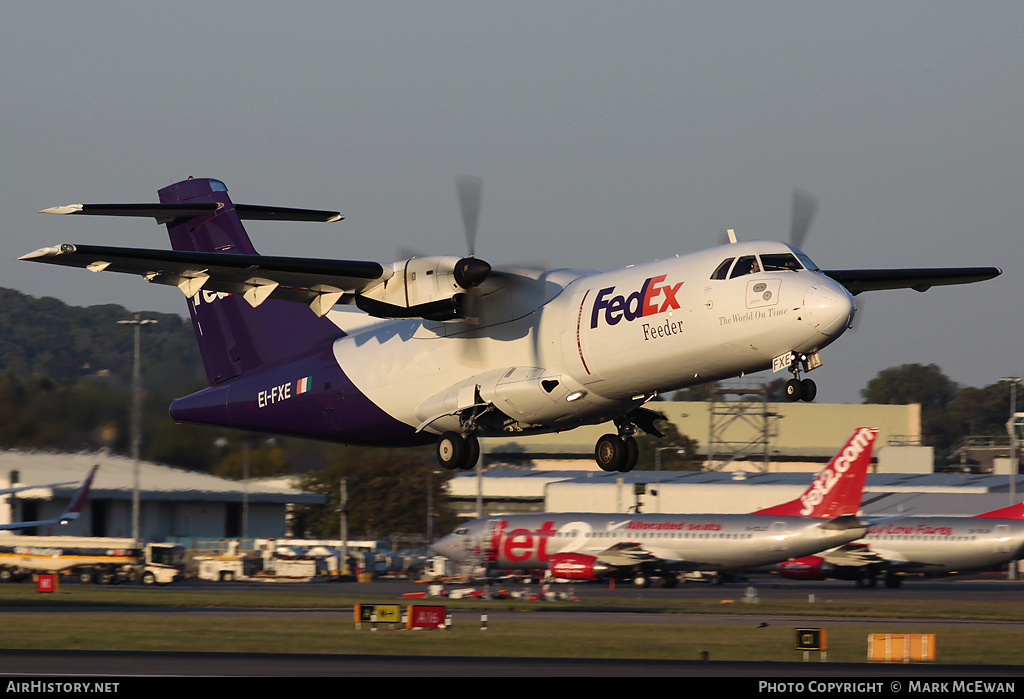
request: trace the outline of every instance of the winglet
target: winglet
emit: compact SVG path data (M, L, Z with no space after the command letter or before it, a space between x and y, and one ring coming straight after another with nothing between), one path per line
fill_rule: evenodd
M88 497L89 492L95 475L98 469L98 465L91 468L91 470L86 478L75 494L67 508L62 515L58 518L61 524L65 524L78 518Z
M1024 501L1020 503L988 512L976 515L977 518L1008 519L1020 520L1024 519Z
M800 516L827 519L856 514L860 508L868 467L872 458L873 446L878 430L874 428L858 428L814 480L810 487L798 499L752 513L789 516Z

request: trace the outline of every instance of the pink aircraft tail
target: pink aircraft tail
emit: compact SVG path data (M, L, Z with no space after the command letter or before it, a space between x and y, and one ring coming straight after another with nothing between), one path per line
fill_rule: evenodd
M82 510L88 497L93 480L98 469L98 465L92 467L87 477L73 497L68 507L59 519L63 523L74 520L78 517Z
M761 514L808 517L830 519L845 515L855 515L860 508L868 467L872 458L873 446L878 430L874 428L858 428L817 477L809 488L798 498L789 502L755 512Z
M975 517L982 518L1007 519L1021 520L1024 519L1024 501L1014 505L977 515Z

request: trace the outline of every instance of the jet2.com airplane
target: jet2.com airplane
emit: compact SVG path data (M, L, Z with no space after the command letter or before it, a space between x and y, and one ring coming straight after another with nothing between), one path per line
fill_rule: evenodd
M813 196L795 195L791 243L736 241L710 249L611 271L493 267L473 255L482 189L478 178L457 179L469 255L416 257L395 263L259 256L240 222L245 219L292 221L338 221L337 212L233 204L222 181L192 178L160 189L158 204L85 204L46 209L48 213L151 217L167 225L172 251L67 244L40 249L20 259L140 275L149 282L177 286L186 296L210 387L175 401L169 411L175 420L366 445L414 445L436 440L438 460L445 468L474 468L480 453L478 438L556 432L611 421L616 428L598 440L594 457L604 471L629 471L637 464L636 428L661 436L653 422L663 416L643 406L657 395L686 387L772 368L793 373L786 389L790 400L814 399L815 383L799 376L821 365L819 352L849 328L855 311L853 296L864 291L978 282L1001 274L995 267L874 270L821 270L798 248L816 210ZM353 304L364 313L334 309L337 304Z

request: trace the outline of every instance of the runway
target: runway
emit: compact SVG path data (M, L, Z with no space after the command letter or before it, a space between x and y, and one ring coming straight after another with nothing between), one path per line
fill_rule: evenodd
M626 676L657 677L677 676L729 678L730 687L757 690L746 682L768 677L808 678L837 677L892 678L903 677L1024 678L1024 666L888 665L861 663L743 662L729 661L397 656L224 653L163 653L114 651L0 650L0 676L33 678L115 678L130 687L146 678L236 677L241 678L297 677L603 677ZM969 579L926 580L907 582L901 589L862 589L843 582L807 583L758 578L732 586L687 585L673 590L624 588L615 590L596 585L575 589L580 596L659 600L670 599L736 599L753 592L775 598L807 599L811 594L821 599L920 598L958 600L983 598L1019 604L1024 594L1024 582L977 575ZM706 623L748 625L753 621L749 615L734 615L520 611L513 612L489 611L488 616L496 621L506 617L557 622L561 620L661 624ZM222 616L256 615L291 618L315 616L351 620L350 609L226 609L53 607L5 609L4 614L39 612L128 613ZM381 581L361 584L302 584L311 594L330 596L341 593L358 593L398 600L404 592L424 589L415 583ZM757 616L757 621L775 625L813 626L871 622L863 618L847 619L825 616ZM989 621L899 620L916 624L998 626L1009 622ZM480 612L456 611L454 624L478 623ZM258 587L272 594L279 586L262 584ZM184 584L190 587L206 584L189 581Z

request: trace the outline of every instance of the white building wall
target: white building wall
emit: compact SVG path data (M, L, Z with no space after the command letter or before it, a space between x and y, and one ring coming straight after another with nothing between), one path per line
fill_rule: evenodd
M547 493L545 510L553 512L626 512L637 503L638 496L642 512L691 513L745 513L791 501L804 492L807 485L690 484L646 484L646 493L636 496L632 483L584 484L569 482L549 484Z

